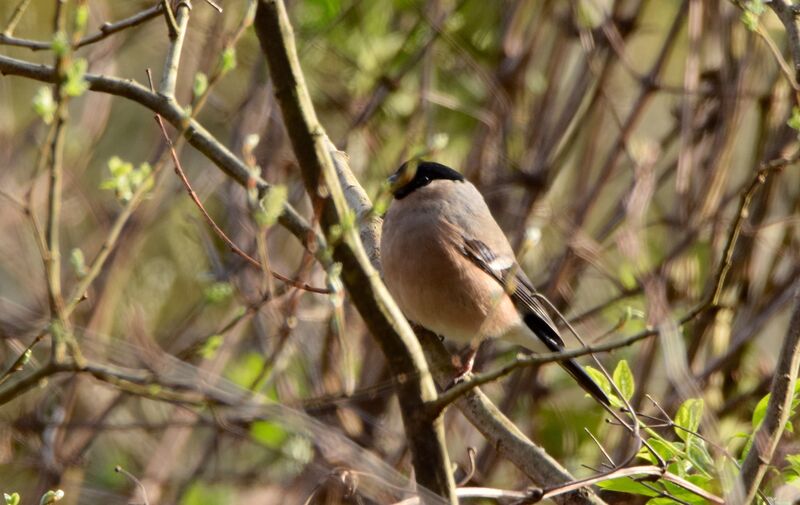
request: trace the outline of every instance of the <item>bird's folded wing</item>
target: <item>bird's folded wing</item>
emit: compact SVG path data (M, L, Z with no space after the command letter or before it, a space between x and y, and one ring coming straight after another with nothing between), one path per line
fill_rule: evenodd
M514 258L508 258L498 255L485 243L477 239L462 237L463 241L458 247L466 257L503 286L516 305L524 321L536 335L540 337L551 351L558 352L564 348L564 343L557 331L554 323L547 313L537 295L534 287L521 270Z

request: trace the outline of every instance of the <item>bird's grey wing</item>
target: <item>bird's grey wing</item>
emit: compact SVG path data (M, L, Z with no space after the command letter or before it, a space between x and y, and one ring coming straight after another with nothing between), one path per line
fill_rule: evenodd
M477 239L464 238L461 248L462 253L471 261L505 287L515 304L526 326L553 352L560 352L565 348L564 343L538 297L534 288L513 258L509 259L498 255L485 243ZM610 401L605 393L578 363L573 359L558 362L588 393L605 405L610 405Z
M484 242L473 238L462 237L463 242L460 246L461 253L503 286L516 305L525 323L545 344L552 352L557 352L563 349L565 344L556 330L555 325L537 296L534 287L513 257L498 254Z

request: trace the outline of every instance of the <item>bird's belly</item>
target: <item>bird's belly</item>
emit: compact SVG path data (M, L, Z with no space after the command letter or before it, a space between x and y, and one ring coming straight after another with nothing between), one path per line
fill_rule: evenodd
M407 318L446 338L462 343L469 343L489 337L500 337L521 323L518 313L500 285L476 266L461 256L453 246L442 244L442 234L433 235L422 233L417 229L412 229L401 237L386 236L387 240L403 240L403 247L384 247L383 263L385 283Z

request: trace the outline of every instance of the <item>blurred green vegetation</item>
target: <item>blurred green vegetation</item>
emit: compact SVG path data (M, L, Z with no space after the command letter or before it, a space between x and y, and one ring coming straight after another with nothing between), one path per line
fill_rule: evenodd
M741 194L761 162L792 154L798 135L789 125L795 100L765 40L747 27L734 3L705 0L699 42L689 43L685 1L306 0L289 3L304 71L320 120L372 197L380 197L384 178L404 160L420 155L457 167L479 187L517 249L526 272L589 342L635 333L666 319L675 321L700 303L711 290ZM187 381L224 389L233 384L319 422L315 429L278 417L247 415L229 421L208 403L190 407L159 399L161 388L139 396L86 376L55 376L0 409L0 491L35 497L57 487L65 490L64 503L96 503L93 492L107 492L104 503L135 501L138 486L113 470L118 464L141 480L153 503L302 503L315 492L320 501L336 470L354 463L318 448L322 440L350 440L388 464L379 475L360 475L362 487L410 474L409 458L385 360L346 298L343 328L336 319L336 298L288 288L251 268L212 233L178 180L151 112L128 100L88 91L70 101L67 133L61 256L66 294L80 281L139 184L152 184L126 224L110 258L71 318L79 343L88 357L144 371L166 370ZM631 400L638 409L655 411L643 394L650 393L674 420L686 396L680 378L696 386L707 416L697 429L738 455L755 426L753 411L767 392L798 276L800 177L794 165L771 176L751 205L720 305L680 329L686 356L669 356L655 339L599 357L611 369L627 358L637 387ZM214 219L238 245L256 257L262 232L271 269L318 287L329 281L295 238L274 223L284 198L315 223L256 38L250 28L226 51L249 6L247 0L225 1L223 14L194 0L175 96L215 137L280 189L264 208L254 207L243 190L191 146L180 149L181 160L194 189ZM42 220L47 206L47 173L37 168L47 148L48 85L14 75L0 78L0 354L5 367L46 327L50 317L42 258L23 205L32 190L32 209ZM577 476L587 475L604 460L586 428L619 460L631 444L556 366L522 370L484 389L521 430ZM164 19L158 17L76 51L91 72L145 82L148 67L158 84L168 40ZM467 447L478 448L477 471L469 484L521 490L532 483L505 459L455 410L446 416L449 452L462 469L468 466ZM35 0L21 18L14 37L52 41L53 2ZM91 0L88 31L155 5L156 0ZM493 343L482 352L478 367L486 370L512 359L517 350ZM52 66L53 53L0 44L0 54ZM798 444L794 432L785 436L773 465L790 473ZM783 28L772 13L756 17L756 26L783 48ZM678 189L679 156L690 160L685 190ZM49 342L35 347L31 367L47 362ZM695 89L687 91L687 60L696 59ZM779 475L766 483L770 494L788 493ZM688 377L669 376L672 359L685 364ZM0 23L9 18L17 2L1 2ZM388 484L372 501L392 503ZM202 108L191 102L207 88L209 98ZM660 432L663 439L688 444L679 434ZM208 80L221 67L228 71L215 83Z

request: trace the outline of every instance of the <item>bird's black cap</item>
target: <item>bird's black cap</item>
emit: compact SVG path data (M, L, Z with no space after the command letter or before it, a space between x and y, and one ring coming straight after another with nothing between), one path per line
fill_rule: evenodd
M388 179L390 183L393 196L398 200L407 196L416 190L427 185L435 180L442 180L465 181L463 175L449 167L435 162L411 160L406 162Z

